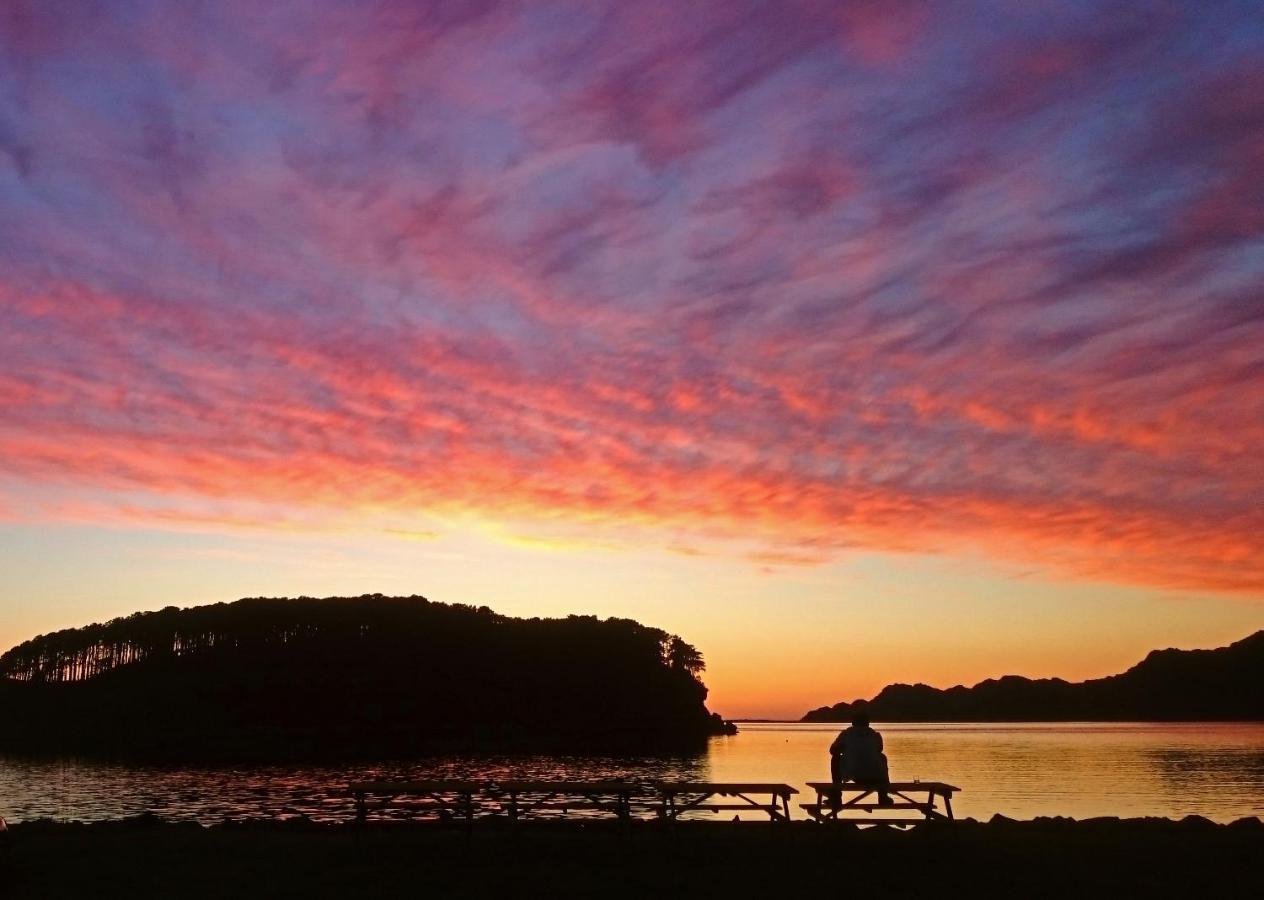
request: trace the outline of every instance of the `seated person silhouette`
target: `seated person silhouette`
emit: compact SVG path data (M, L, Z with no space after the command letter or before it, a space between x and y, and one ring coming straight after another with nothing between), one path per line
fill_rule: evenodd
M886 790L889 780L887 759L883 751L883 741L881 735L871 727L867 705L859 703L852 707L852 725L840 733L830 746L831 760L831 781L836 784L850 781L861 787L877 789L879 805L890 806L892 802ZM842 805L840 792L833 792L829 798L830 804L835 807Z

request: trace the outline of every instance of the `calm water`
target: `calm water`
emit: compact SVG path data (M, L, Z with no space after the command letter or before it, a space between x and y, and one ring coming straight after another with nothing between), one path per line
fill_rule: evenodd
M954 804L959 816L986 818L997 812L1016 818L1058 814L1080 818L1105 815L1182 817L1193 813L1221 821L1264 813L1264 724L1126 724L882 725L893 780L944 780L963 789ZM308 817L326 822L351 818L353 810L344 785L360 778L603 778L787 782L806 792L803 783L828 777L827 748L838 728L824 725L746 724L737 736L713 739L707 754L683 758L504 757L444 758L375 765L278 767L231 769L133 767L71 761L37 762L0 758L0 813L12 822L42 817L89 821L152 812L164 818L212 823L227 819Z
M956 815L986 819L997 812L1015 818L1060 815L1076 818L1201 815L1221 822L1264 813L1264 723L1135 723L1043 724L877 724L883 734L892 780L944 781L963 789L954 801ZM784 781L805 790L802 782L828 779L825 759L838 726L747 724L738 736L713 741L708 758L715 780L732 780L740 776Z

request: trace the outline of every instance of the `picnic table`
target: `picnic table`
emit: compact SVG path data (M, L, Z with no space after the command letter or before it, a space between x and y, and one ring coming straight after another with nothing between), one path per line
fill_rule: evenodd
M593 811L610 813L621 821L630 821L631 797L642 790L641 785L620 781L597 781L583 782L510 780L497 782L492 790L508 797L508 815L513 822L525 815L542 812L567 814L572 811Z
M478 814L507 814L511 822L532 815L567 815L573 811L607 813L624 822L630 822L633 798L644 793L642 785L624 781L575 781L507 780L495 782L450 780L389 781L352 782L348 790L355 799L356 819L364 823L370 810L384 810L392 806L405 811L426 813L443 820L464 819L470 825ZM810 782L807 786L816 792L816 802L798 804L817 822L848 821L902 826L928 821L952 821L952 795L960 789L941 782L893 782L886 787L891 803L878 803L876 786L853 783ZM762 812L776 823L790 820L790 796L800 793L794 786L777 783L681 782L654 782L660 798L657 812L661 819L672 823L688 812ZM903 814L911 809L918 812L918 819ZM840 802L831 802L836 792Z
M411 796L417 799L397 804L400 808L434 813L439 818L463 817L468 823L473 820L475 812L474 796L485 788L481 782L449 780L431 780L427 781L366 781L349 784L349 791L355 799L357 820L362 822L366 819L370 804L369 797L375 795L381 798L373 807L379 810L385 809L400 796Z
M694 811L720 812L727 811L739 812L755 810L767 813L772 821L788 821L790 796L799 792L787 784L769 783L657 782L656 786L662 798L660 816L670 823L684 813Z
M879 789L875 786L854 783L810 782L806 785L816 791L817 798L814 803L799 804L817 822L848 821L871 824L910 825L930 821L953 821L952 795L961 789L942 782L913 781L909 782L891 782L885 789L891 800L887 805L878 802ZM887 812L891 811L902 812L899 816L872 816L875 811ZM901 811L916 810L921 817L913 818ZM831 801L835 795L840 801L836 804ZM858 817L853 813L865 813L864 818Z

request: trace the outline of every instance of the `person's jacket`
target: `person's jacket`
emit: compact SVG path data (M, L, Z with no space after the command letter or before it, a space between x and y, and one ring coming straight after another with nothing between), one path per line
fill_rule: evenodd
M882 777L886 769L883 763L883 741L881 735L869 726L859 726L853 725L841 732L831 745L830 753L843 755L844 768L847 778L860 780Z

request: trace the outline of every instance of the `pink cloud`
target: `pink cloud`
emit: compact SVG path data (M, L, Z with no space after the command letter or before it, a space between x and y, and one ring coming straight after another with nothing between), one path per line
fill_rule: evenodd
M232 4L207 10L194 22L171 10L131 30L111 16L89 29L29 7L0 62L21 90L0 98L1 351L0 470L27 492L114 491L147 498L114 511L126 520L274 523L364 510L445 512L639 534L668 548L731 541L758 563L819 563L855 548L928 552L978 549L1073 577L1261 594L1259 447L1264 438L1259 181L1264 124L1248 101L1261 73L1250 54L1215 59L1173 85L1162 54L1196 58L1202 20L1143 29L1081 13L1052 35L1017 11L991 28L924 6L836 4L626 4L601 17L578 7L460 6L452 17L396 7L354 15L335 5L300 15L283 3L249 26Z

